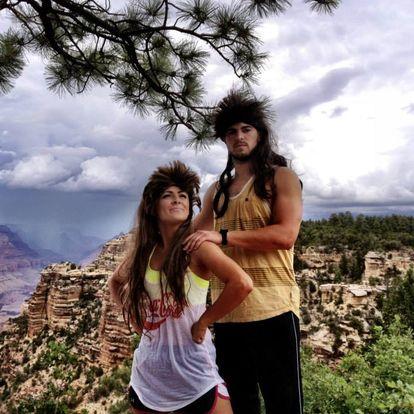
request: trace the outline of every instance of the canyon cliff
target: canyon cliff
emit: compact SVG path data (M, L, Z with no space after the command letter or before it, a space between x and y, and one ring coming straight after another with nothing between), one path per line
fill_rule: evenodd
M68 262L50 265L41 271L41 277L36 289L27 304L28 326L28 337L34 337L40 333L45 326L52 330L68 330L71 335L80 336L76 346L91 361L96 361L106 367L113 366L130 356L130 331L123 321L121 309L111 301L107 284L107 280L124 256L126 235L107 242L96 260L84 267ZM82 335L78 334L79 329L83 330ZM97 329L88 329L92 327Z
M69 262L48 265L40 273L40 280L30 299L23 307L21 316L9 322L1 337L0 350L2 381L0 389L10 408L29 392L35 401L43 401L51 395L55 399L64 399L66 405L89 412L103 413L108 412L105 404L126 404L122 392L128 383L130 358L140 338L132 334L123 320L121 309L111 301L107 284L108 279L125 254L127 235L122 235L106 243L97 258L90 265L82 266ZM376 303L386 290L390 275L397 276L413 265L414 251L409 249L384 253L370 252L364 256L364 273L358 282L350 283L341 276L340 271L347 259L352 257L353 251L329 252L319 247L309 247L297 253L297 259L301 264L297 277L301 292L301 329L302 343L311 347L317 357L333 364L350 349L355 348L371 335L371 325L381 321L381 314ZM107 390L111 387L118 389L117 394ZM118 382L111 384L114 374ZM109 403L104 395L111 395Z

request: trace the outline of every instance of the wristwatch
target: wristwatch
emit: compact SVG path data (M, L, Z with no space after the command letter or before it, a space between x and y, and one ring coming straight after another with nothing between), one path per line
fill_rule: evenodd
M228 244L227 236L228 230L226 229L220 229L220 233L222 238L221 245L224 246Z

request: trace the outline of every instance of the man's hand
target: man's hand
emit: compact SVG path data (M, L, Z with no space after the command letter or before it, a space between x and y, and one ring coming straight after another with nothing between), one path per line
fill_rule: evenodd
M199 320L195 323L192 326L191 330L192 338L195 343L200 344L204 341L205 336L208 326Z
M222 241L222 236L218 231L198 230L186 238L183 244L183 248L186 252L190 253L198 249L203 242L209 241L217 245L220 245Z

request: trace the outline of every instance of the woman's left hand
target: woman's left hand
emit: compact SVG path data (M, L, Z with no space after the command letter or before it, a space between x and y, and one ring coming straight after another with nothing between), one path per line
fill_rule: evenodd
M191 330L192 338L195 343L200 344L204 341L205 336L208 326L204 324L199 320L192 325Z

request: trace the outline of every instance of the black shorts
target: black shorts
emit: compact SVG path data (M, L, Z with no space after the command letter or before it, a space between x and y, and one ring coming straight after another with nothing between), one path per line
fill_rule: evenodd
M215 386L206 393L190 404L182 408L177 411L181 414L207 414L211 412L214 408L218 397L218 386ZM147 407L143 404L134 390L132 386L129 386L129 399L131 406L139 410L144 411L147 413L154 413L158 412Z

